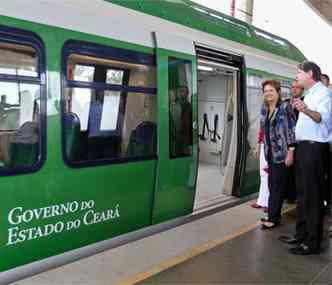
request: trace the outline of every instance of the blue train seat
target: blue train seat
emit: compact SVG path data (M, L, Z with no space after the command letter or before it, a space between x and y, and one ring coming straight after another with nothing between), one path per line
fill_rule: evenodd
M155 123L148 121L144 121L137 126L132 132L130 136L128 147L128 151L127 151L129 156L151 156L156 155L157 137L157 127Z
M73 161L78 160L80 153L80 135L81 129L80 120L77 114L75 113L70 112L66 113L64 118L65 128L65 141L66 139L65 150L67 159Z

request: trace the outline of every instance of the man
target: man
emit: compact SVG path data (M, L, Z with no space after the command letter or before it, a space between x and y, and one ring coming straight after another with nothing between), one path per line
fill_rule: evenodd
M324 201L325 209L326 213L329 213L331 209L331 156L330 145L328 142L325 147L324 164L324 182L325 192ZM330 79L328 75L326 74L322 74L321 76L321 80L323 84L327 87L329 87L330 83ZM330 135L330 139L329 141L330 143L332 139L331 137L332 135Z
M298 207L296 233L294 237L280 240L292 244L299 244L288 251L293 254L300 255L316 254L319 253L323 234L323 209L324 189L323 182L324 152L326 143L329 138L329 127L332 105L330 91L320 82L321 78L321 71L318 65L312 62L306 61L298 66L297 81L306 89L304 101L297 99L294 100L293 105L299 112L299 116L296 127L296 138L298 142L296 160L296 183L298 194Z
M304 96L304 87L296 80L295 79L292 83L291 92L292 97L290 101L291 104L293 105L294 100L298 98L300 98L302 100L304 99L303 94ZM296 116L296 120L298 119L299 113L297 109L294 109L294 112Z
M1 95L0 106L0 119L5 118L7 116L6 113L6 109L10 107L11 107L11 105L7 103L7 96L5 95Z
M330 79L328 75L326 74L321 74L321 80L323 84L327 87L329 87L330 81Z
M295 166L296 165L293 165L288 168L289 177L288 190L286 194L286 198L289 204L290 203L294 203L296 199L297 194L296 187ZM304 99L303 97L304 89L302 85L296 80L295 79L292 83L291 91L292 95L290 102L293 106L293 102L298 98L302 100ZM296 117L296 121L297 121L299 114L298 110L294 108L294 112ZM296 158L296 149L294 154Z

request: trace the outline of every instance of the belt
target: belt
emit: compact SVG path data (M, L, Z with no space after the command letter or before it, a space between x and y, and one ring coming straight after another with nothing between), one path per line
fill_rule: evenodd
M301 140L303 141L298 141L297 144L315 144L324 145L328 143L324 142L320 142L309 140Z

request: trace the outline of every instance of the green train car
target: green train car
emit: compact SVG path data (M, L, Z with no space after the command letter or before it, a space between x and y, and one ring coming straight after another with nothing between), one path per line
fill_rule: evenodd
M242 22L187 0L169 1L45 0L24 1L13 0L1 2L0 29L0 197L0 282L6 283L82 257L128 241L136 234L144 235L172 226L174 222L218 206L231 197L241 197L258 191L258 162L250 155L256 141L259 109L262 102L260 85L264 78L281 79L283 96L289 96L291 81L295 74L297 64L305 59L303 54L288 41Z

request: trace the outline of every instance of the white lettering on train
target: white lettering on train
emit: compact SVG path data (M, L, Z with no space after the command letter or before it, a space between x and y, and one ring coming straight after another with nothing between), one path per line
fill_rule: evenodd
M64 231L72 231L77 229L82 225L88 226L119 218L120 218L120 214L119 203L112 208L111 208L98 212L93 209L96 201L93 200L79 202L75 201L40 208L26 209L23 207L16 207L10 210L8 214L8 223L14 227L8 228L8 239L6 245L9 246L32 240L38 239L52 235L58 234ZM32 225L28 228L27 224L40 220L62 216L66 214L72 214L80 211L84 211L84 215L81 217L77 217L73 220L68 220L68 219L44 225Z
M39 238L48 236L52 234L56 234L60 233L64 230L65 226L66 225L62 222L58 222L55 224L49 224L42 226L29 228L27 229L19 229L19 227L15 227L8 229L8 239L7 246L12 245L26 241L37 239Z
M85 225L90 225L94 224L99 223L113 219L119 218L120 216L119 205L117 204L115 208L116 209L109 209L102 212L95 212L94 210L90 210L86 212L83 218L83 221Z
M61 216L65 214L78 212L79 208L79 204L76 200L71 202L69 202L62 204L49 206L41 208L31 209L26 210L22 207L18 207L14 208L9 212L8 216L8 220L11 225L18 225L22 223L28 223L33 220L37 220L49 218L57 216Z

